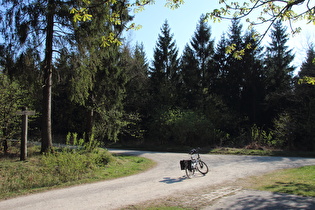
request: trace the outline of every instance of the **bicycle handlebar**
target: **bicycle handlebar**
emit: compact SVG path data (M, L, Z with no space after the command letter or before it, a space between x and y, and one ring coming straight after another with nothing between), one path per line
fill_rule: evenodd
M200 150L199 146L198 148L194 149L193 149L188 153L192 155L193 154L195 154L199 152Z

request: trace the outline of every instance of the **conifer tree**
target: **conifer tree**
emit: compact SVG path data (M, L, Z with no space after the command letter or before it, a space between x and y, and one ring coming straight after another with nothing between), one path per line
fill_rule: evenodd
M209 78L209 74L210 69L209 68L211 64L214 51L214 41L211 37L211 28L207 24L205 21L205 17L203 14L200 18L200 19L193 37L190 43L194 52L195 57L198 61L198 66L201 77L201 84L202 88L207 88L210 79Z
M214 67L219 70L218 75L220 79L218 83L218 94L222 96L225 102L230 108L232 110L244 119L248 118L251 123L260 123L260 119L258 115L261 109L262 100L264 97L264 90L262 82L263 75L261 58L262 56L262 49L254 38L255 30L249 31L242 35L242 26L239 20L233 18L232 24L229 30L227 38L223 35L216 49L216 52L214 58ZM243 55L240 57L234 55L239 52L242 51Z
M253 38L253 34L255 34L254 30L245 32L247 33L244 36L244 46L252 46L248 49L245 49L243 58L239 61L243 68L243 75L241 85L241 110L242 114L249 118L250 124L262 124L260 116L261 115L263 100L265 96L263 81L264 75L262 61L262 47L260 47L258 41Z
M230 51L227 57L225 69L226 73L225 81L224 82L225 86L222 92L224 100L226 101L227 105L240 114L240 108L241 104L240 103L242 87L242 79L244 75L244 69L240 60L235 58L232 51L238 51L243 49L244 45L242 39L242 26L239 20L233 18L232 23L229 29L227 40L227 46L232 46L233 48L231 52Z
M184 49L183 54L181 58L181 73L180 71L182 81L180 94L183 108L193 109L198 107L198 106L201 102L201 95L200 91L201 87L201 76L199 70L198 61L194 55L194 52L189 45L186 45Z
M295 88L295 103L291 110L291 112L295 119L296 124L295 133L295 137L294 135L295 141L294 146L298 148L306 150L315 151L315 137L314 133L315 125L314 121L315 115L315 86L311 84L303 83L296 83ZM315 52L314 45L310 45L307 52L307 56L304 62L302 63L300 71L297 78L298 80L307 77L315 77L315 65L314 61L315 57Z
M302 64L299 72L298 75L299 78L308 77L315 77L315 65L314 61L315 57L315 47L312 43L309 47L309 49L307 51L307 55L306 59Z
M290 90L293 88L292 83L292 75L295 67L290 64L294 58L292 51L287 45L287 41L289 40L288 35L286 32L286 27L282 25L281 21L277 21L274 25L271 31L270 37L271 41L267 47L266 52L266 56L264 60L265 72L266 76L265 80L266 94L266 112L264 115L267 117L266 122L268 125L272 119L278 115L280 110L284 110L288 103L286 94L290 94Z
M186 45L183 53L181 67L181 73L183 81L183 86L187 89L183 91L187 98L187 102L190 108L199 108L205 105L205 99L209 92L213 84L213 78L216 77L213 73L211 68L213 60L214 48L214 42L211 38L211 29L205 21L205 17L206 16L202 15L197 25L196 30L189 45Z
M149 101L149 86L148 68L149 68L146 56L143 45L137 43L134 48L130 48L129 46L125 46L122 53L122 65L127 71L126 95L124 102L124 106L126 114L126 120L128 124L123 130L123 134L121 135L121 139L127 141L134 139L139 140L143 140L144 131L147 130L147 122L149 109L148 105Z
M139 44L137 43L133 51L128 53L130 58L130 60L128 64L129 68L128 73L128 82L126 88L127 88L126 105L126 110L134 112L143 112L148 102L148 68L149 70L147 59L144 50L143 44Z
M224 90L225 90L226 80L228 72L226 67L227 65L228 54L226 53L227 45L227 39L225 34L223 33L217 45L216 44L215 52L213 58L213 71L216 71L217 78L216 79L213 86L213 92L217 94L218 95L222 95Z
M179 67L178 50L175 42L173 39L173 34L171 34L170 27L166 19L161 29L161 33L158 37L158 41L154 50L154 58L152 67L150 68L151 84L151 91L154 103L155 104L163 106L172 106L176 104L177 98L177 91L179 83L178 73Z
M112 140L116 141L121 130L125 125L123 103L125 96L125 86L128 80L127 75L127 70L123 63L122 52L119 46L113 44L105 47L101 47L99 37L112 33L117 35L116 39L121 39L121 33L123 29L120 25L116 25L108 20L108 16L115 11L120 11L119 21L124 25L133 18L129 16L125 3L122 1L112 7L107 4L103 4L101 0L94 0L90 2L90 13L94 18L90 21L83 22L75 24L76 45L79 52L78 56L79 60L77 66L75 74L71 82L73 90L72 100L84 106L86 110L86 126L85 133L87 142L94 136L100 140Z
M266 53L265 63L266 73L267 78L266 79L267 91L270 93L278 92L279 93L283 92L292 88L292 74L295 69L292 65L290 65L294 58L292 51L287 45L287 41L289 40L288 34L286 32L286 27L283 26L281 21L277 21L274 25L270 35L271 42L267 48Z

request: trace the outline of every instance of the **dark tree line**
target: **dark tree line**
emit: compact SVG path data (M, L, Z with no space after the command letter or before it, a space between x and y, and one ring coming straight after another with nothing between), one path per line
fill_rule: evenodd
M72 23L70 14L61 12L68 9L72 5L76 5L77 1L54 1L55 39L53 47L58 52L51 61L51 81L52 129L55 142L58 136L65 136L68 132L77 133L88 141L93 138L106 143L118 141L127 144L139 144L162 145L167 144L197 146L237 146L260 147L265 146L281 148L315 150L314 127L314 86L307 84L299 84L299 79L305 76L315 76L314 47L310 46L307 56L298 75L293 76L294 67L291 63L295 57L287 44L288 36L286 29L281 22L276 22L270 34L270 43L266 46L261 46L259 42L253 38L254 30L244 32L239 20L233 20L227 32L215 43L211 33L211 29L202 16L191 39L180 55L167 21L163 24L156 45L152 62L148 61L142 45L138 44L133 47L127 45L100 47L99 37L113 33L120 39L123 28L107 21L108 14L116 10L122 11L120 19L123 24L131 20L123 1L111 7L107 4L99 4L98 0L93 0L89 11L95 18L89 21L78 23ZM35 23L26 21L24 25L18 24L10 30L2 30L7 41L1 45L0 59L1 65L1 94L14 94L11 90L20 89L12 99L14 110L19 106L27 106L41 113L31 121L31 134L34 138L41 129L45 110L41 108L44 100L40 91L43 87L42 78L46 82L47 55L34 43L40 43L42 39L36 39L35 27L32 34L32 39L27 39L23 26L31 30ZM7 138L15 126L14 122L8 122L5 111L1 111L1 125L0 138ZM23 48L17 49L15 43L17 39L24 42ZM38 17L48 11L36 10L32 17ZM1 109L5 110L5 101L1 98ZM235 56L235 52L242 52L241 57ZM62 35L68 39L56 39ZM40 23L45 23L46 19L42 19ZM20 96L23 89L23 101Z
M296 68L291 64L295 56L287 43L289 39L286 29L279 20L275 23L270 33L270 42L264 47L254 38L255 30L244 32L239 20L234 19L228 30L215 45L211 33L211 28L204 20L202 15L191 40L185 47L181 57L179 57L176 44L167 21L163 24L154 52L152 66L149 70L150 90L149 89L151 115L147 118L149 143L225 146L246 146L255 148L264 146L294 149L314 149L314 139L308 129L312 129L314 125L311 121L312 105L308 103L308 114L299 112L303 103L302 96L312 100L311 93L314 89L312 85L306 84L299 84L298 81L305 76L312 76L311 73L304 74L306 67L310 73L314 65L310 52L303 64L300 73L294 77L293 73ZM304 91L304 95L300 90L303 86L307 86L310 92ZM239 56L234 54L242 52ZM311 45L310 51L314 50Z

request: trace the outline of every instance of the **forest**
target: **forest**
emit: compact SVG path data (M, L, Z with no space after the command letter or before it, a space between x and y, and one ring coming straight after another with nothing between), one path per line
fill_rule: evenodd
M125 25L133 20L123 0L109 9L107 4L99 4L100 0L94 0L89 12L94 18L81 22L75 22L69 8L78 3L74 1L13 1L7 0L2 3L1 12L0 79L0 139L20 139L21 116L15 114L24 107L36 111L36 116L29 116L29 139L42 142L42 153L46 150L51 142L64 143L67 136L79 136L88 141L94 139L107 145L117 142L128 145L176 145L222 147L270 148L292 150L315 151L315 85L301 82L303 78L315 77L315 48L313 43L309 43L309 48L298 73L293 74L297 67L292 64L295 54L288 44L289 36L287 29L281 21L275 22L269 32L270 42L264 46L255 37L256 30L244 28L239 19L233 19L225 33L214 42L211 32L211 26L202 14L190 39L182 53L178 51L170 26L167 21L162 25L154 50L153 60L148 60L142 43L131 46L124 42L123 32L126 28L108 21L108 15L120 10L119 22Z

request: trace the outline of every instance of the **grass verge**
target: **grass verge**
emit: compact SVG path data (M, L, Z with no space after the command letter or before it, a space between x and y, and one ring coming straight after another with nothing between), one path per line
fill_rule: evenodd
M1 157L0 170L0 200L36 192L80 184L112 179L130 175L146 170L154 166L154 162L145 158L134 156L117 156L113 155L104 149L96 149L92 151L78 150L63 150L50 155L31 154L27 161L17 161L19 160L16 156L6 157Z
M305 166L303 167L290 169L280 170L260 176L252 177L247 180L248 184L244 185L251 189L275 192L278 193L282 193L293 194L303 196L310 196L315 197L315 166Z
M220 154L239 155L247 155L266 156L276 156L295 157L315 157L315 152L295 151L274 150L268 149L262 150L264 149L258 150L252 149L238 148L218 147L219 148L214 148L206 150L203 150L210 154Z

